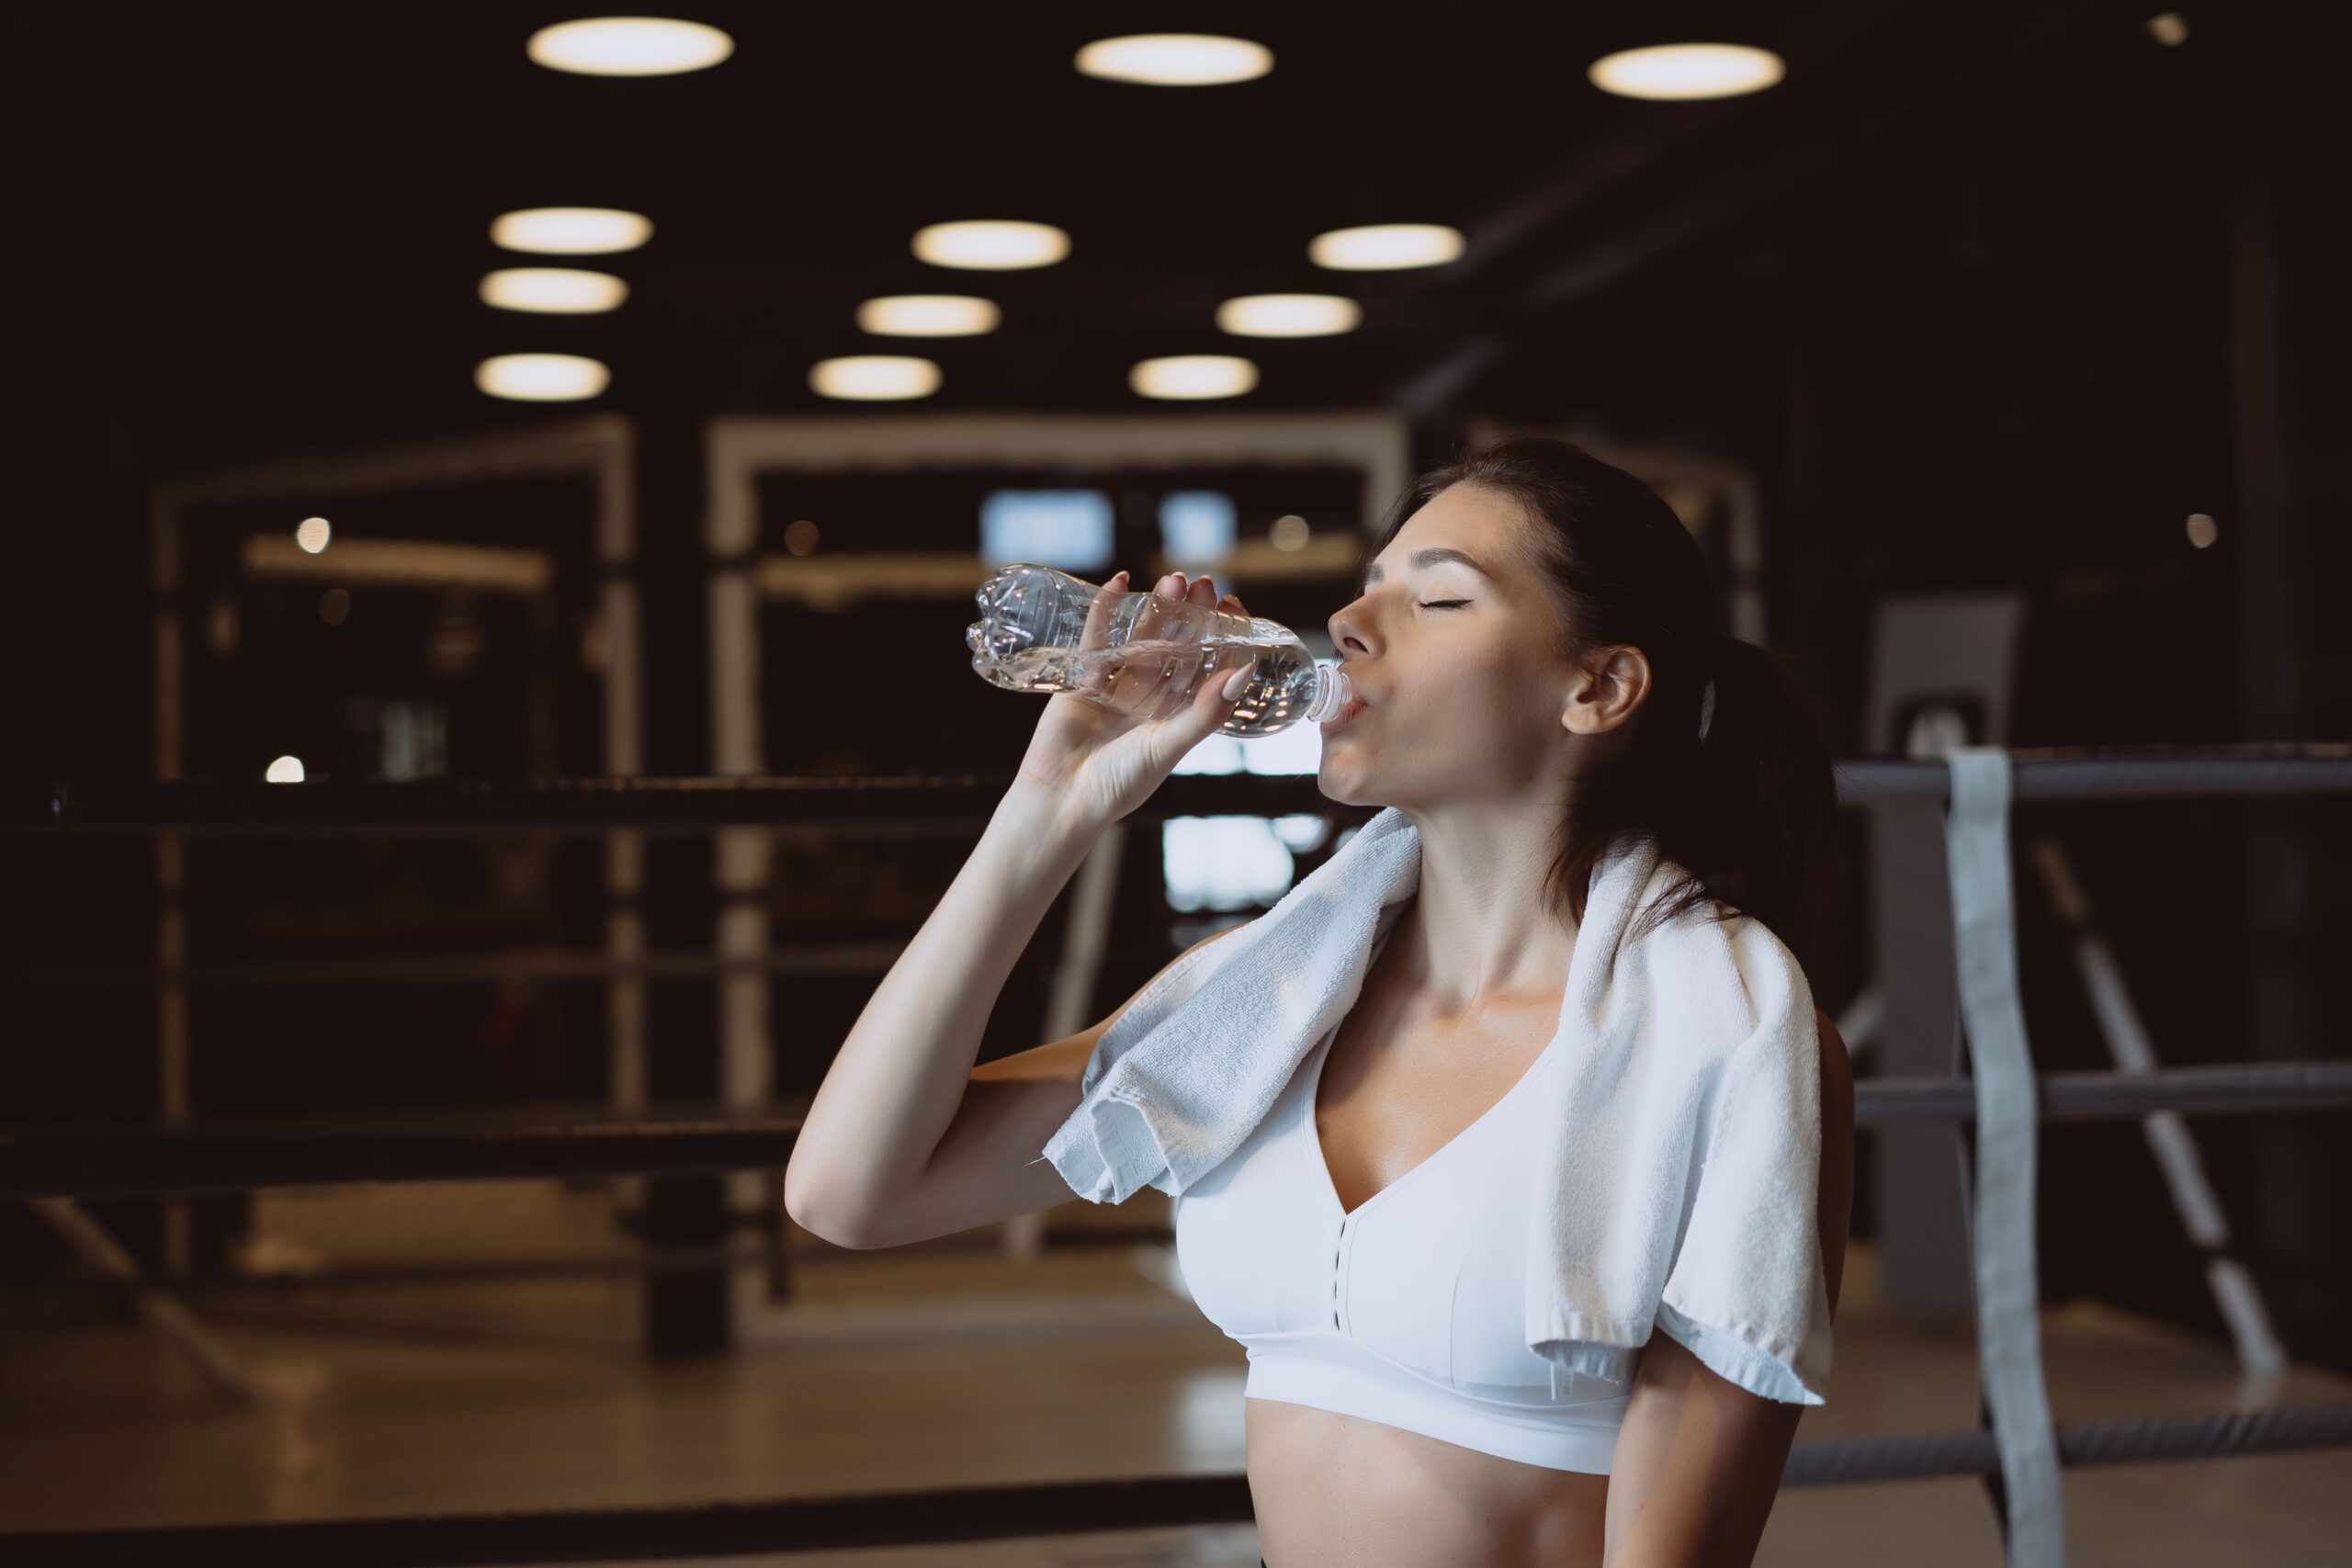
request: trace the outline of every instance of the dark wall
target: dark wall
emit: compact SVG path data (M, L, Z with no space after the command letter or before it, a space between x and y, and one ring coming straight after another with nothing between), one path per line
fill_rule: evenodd
M0 744L0 770L12 779L40 779L58 770L133 769L147 760L146 554L141 521L147 412L137 406L120 301L124 258L133 232L75 90L28 12L9 6L0 18L0 128L13 155L0 161L17 233L40 240L10 247L17 310L10 329L6 485L7 608L0 622L10 733Z
M1860 753L1871 608L1892 593L2019 590L2030 604L2009 744L2145 746L2346 739L2345 453L2348 444L2345 236L2352 231L2351 130L2312 16L2257 6L2217 20L2200 12L2188 47L2166 50L2127 36L1928 133L1871 146L1762 220L1732 229L1563 312L1473 397L1499 418L1697 446L1749 464L1765 483L1770 640L1804 660L1839 755ZM2072 855L2164 1062L2188 1064L2339 1055L2352 1001L2352 840L2330 805L2216 800L2020 808L2016 817L2021 961L2037 1061L2052 1070L2110 1066L2080 979L2023 848L2046 831ZM2291 1352L2352 1365L2346 1117L2196 1123L2215 1181ZM2049 1296L2097 1295L2219 1335L2222 1326L2137 1125L2053 1126L2043 1138L2043 1284ZM1815 990L1840 1005L1869 977L1859 833L1847 858L1849 949ZM2184 526L2194 513L2215 519L2217 541L2195 548ZM1866 1179L1857 1228L1871 1231Z

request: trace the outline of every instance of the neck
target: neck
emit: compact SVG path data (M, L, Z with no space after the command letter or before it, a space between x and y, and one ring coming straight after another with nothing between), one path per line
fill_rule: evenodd
M1503 806L1484 800L1471 809L1406 813L1420 835L1419 885L1390 941L1401 961L1397 976L1419 991L1433 1012L1444 1017L1537 1001L1555 1007L1566 986L1577 928L1548 907L1545 891L1558 805Z

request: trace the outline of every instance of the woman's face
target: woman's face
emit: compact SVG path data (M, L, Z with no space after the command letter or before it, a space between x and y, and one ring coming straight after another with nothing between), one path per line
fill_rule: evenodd
M1470 797L1518 795L1561 781L1564 745L1576 739L1562 722L1570 673L1555 660L1555 612L1523 551L1517 505L1505 497L1467 485L1453 485L1415 512L1369 566L1363 592L1328 622L1337 656L1367 707L1336 728L1325 727L1319 780L1323 795L1341 803L1403 807ZM1478 566L1429 552L1455 551Z

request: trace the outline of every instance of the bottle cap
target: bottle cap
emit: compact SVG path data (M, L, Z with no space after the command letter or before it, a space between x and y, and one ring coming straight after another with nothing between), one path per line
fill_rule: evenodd
M1351 682L1336 660L1318 659L1315 661L1320 672L1316 698L1307 716L1310 721L1319 723L1336 716L1355 695Z

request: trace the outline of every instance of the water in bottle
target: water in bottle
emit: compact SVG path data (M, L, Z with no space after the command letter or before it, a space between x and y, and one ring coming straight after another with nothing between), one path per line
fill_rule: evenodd
M1257 667L1219 731L1243 739L1273 735L1301 721L1319 722L1340 712L1354 694L1335 661L1315 660L1296 634L1279 623L1144 592L1113 592L1046 566L1017 562L996 572L975 594L982 615L966 632L975 671L1000 688L1044 694L1068 691L1115 711L1145 718L1163 718L1192 703L1204 681L1221 682L1234 670L1255 660Z

